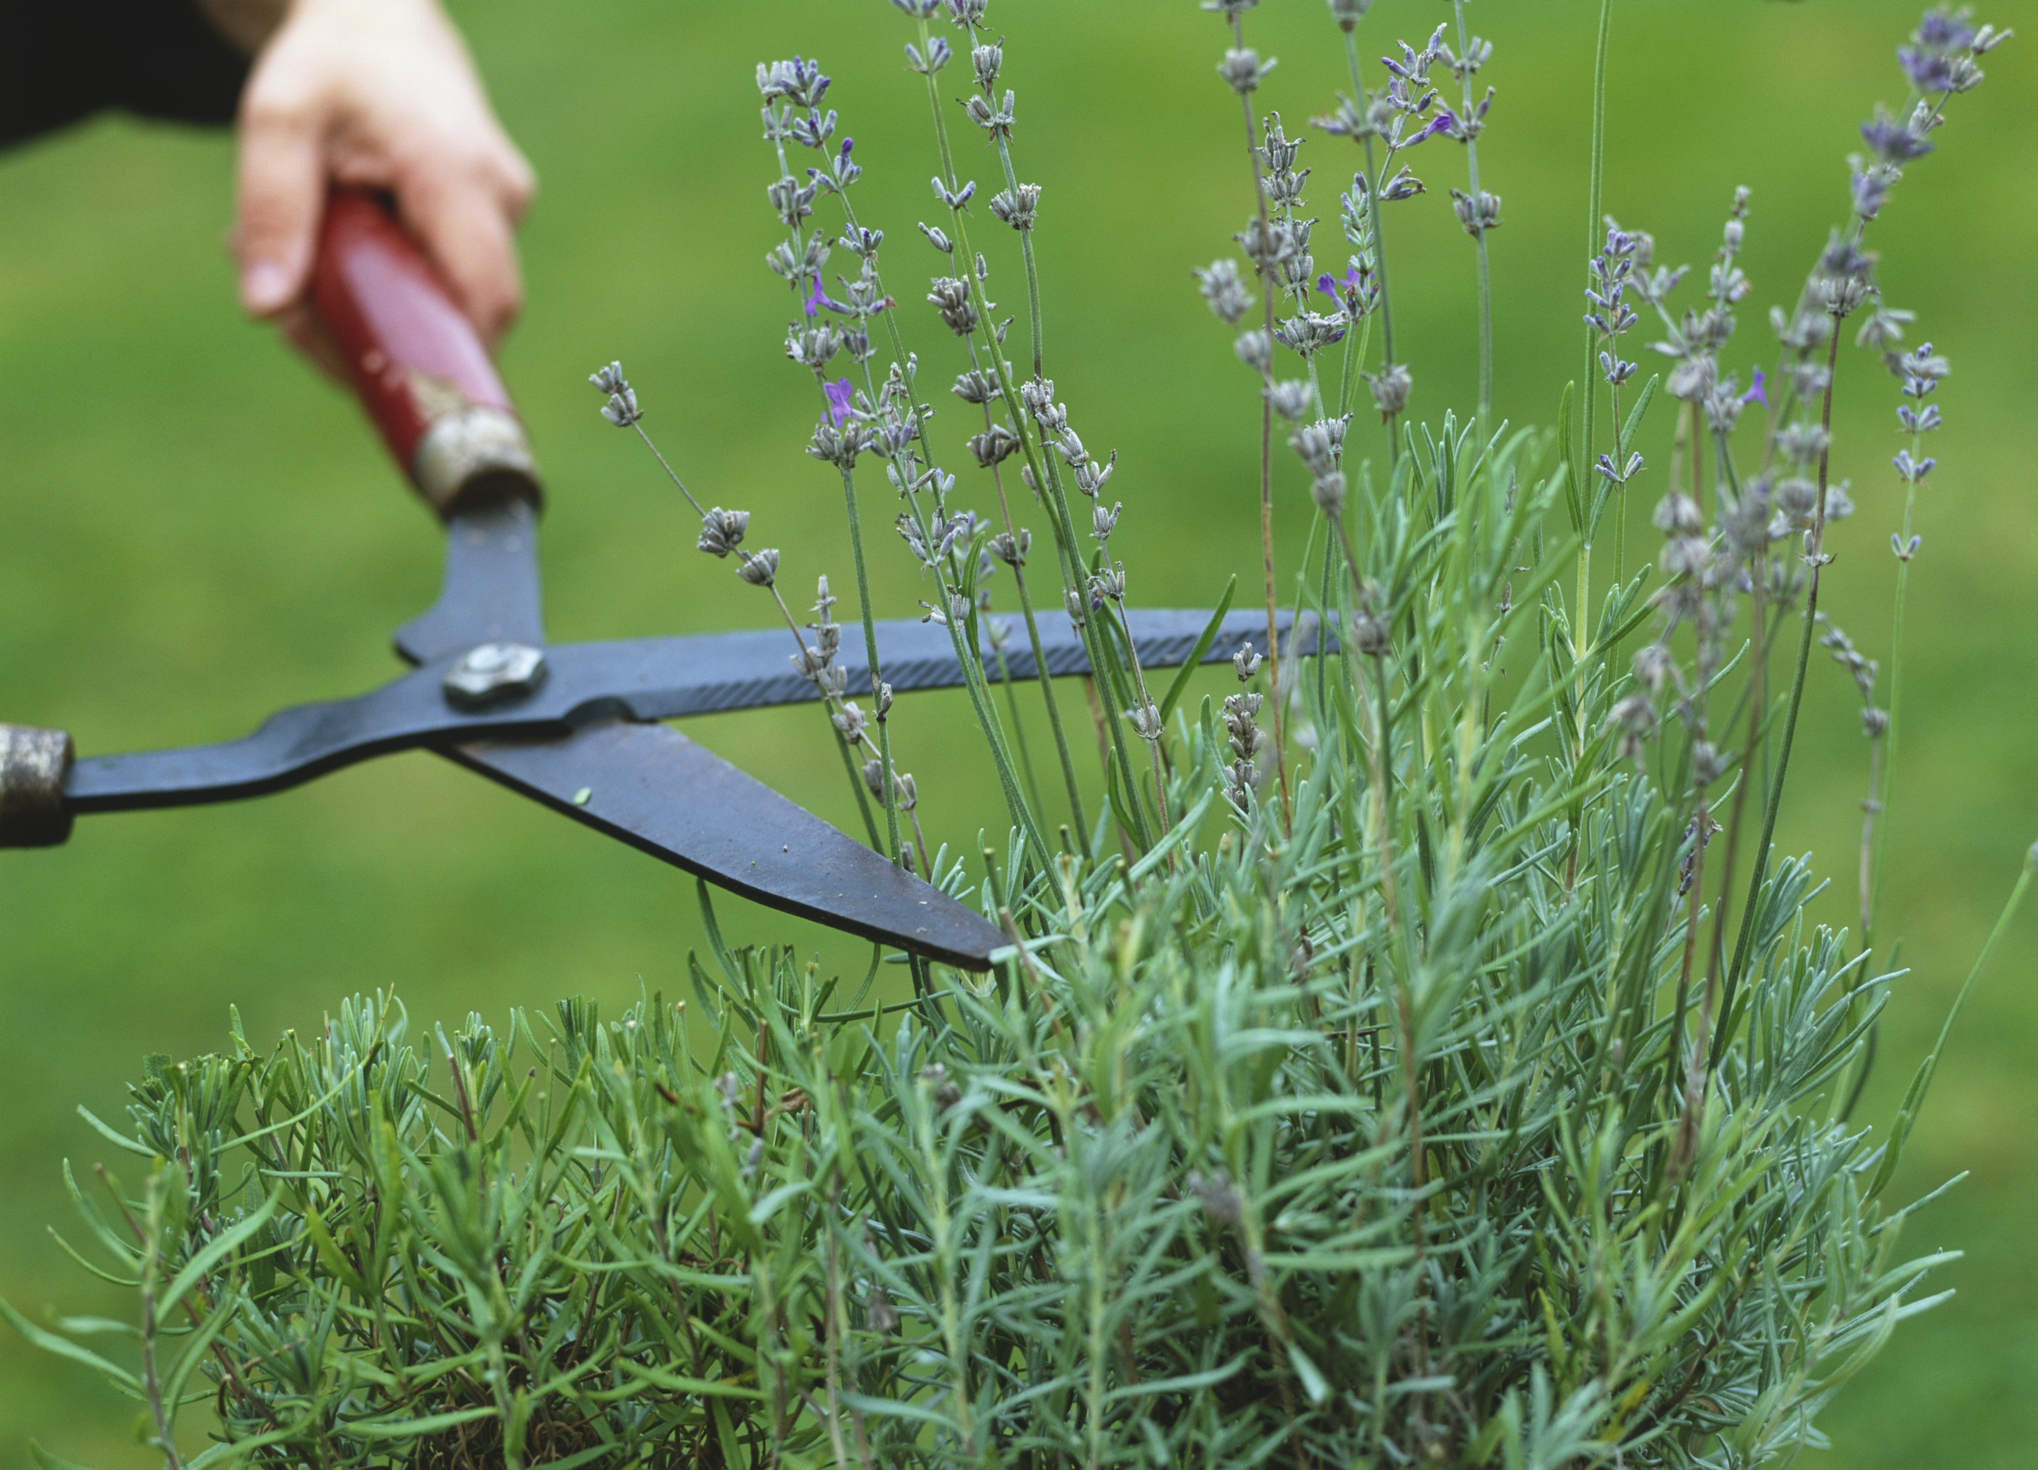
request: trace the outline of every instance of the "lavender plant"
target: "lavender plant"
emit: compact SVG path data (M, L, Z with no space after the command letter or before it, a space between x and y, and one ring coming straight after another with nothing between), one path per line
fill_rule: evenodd
M1267 639L1233 654L1233 692L1191 706L1187 674L1159 689L1128 636L1129 575L1109 544L1126 511L1047 376L1036 256L1045 190L1018 175L1019 106L981 0L895 0L933 114L936 217L903 247L929 272L924 312L891 296L825 73L804 58L759 67L771 206L787 234L768 259L794 304L784 353L813 377L822 405L807 449L842 488L871 685L848 688L826 577L805 632L779 594L779 554L744 550L748 513L703 508L700 545L774 598L857 787L873 844L995 914L1014 942L991 977L917 969L911 999L721 938L706 888L691 1003L652 996L613 1022L583 1002L414 1041L393 997L356 998L314 1036L175 1065L157 1058L110 1143L137 1156L141 1187L75 1188L95 1271L138 1291L139 1324L9 1321L143 1403L149 1440L178 1468L178 1410L209 1401L219 1427L195 1466L853 1465L1770 1466L1818 1442L1817 1412L1910 1314L1941 1254L1906 1257L1890 1182L1946 1041L1944 1030L1888 1129L1851 1122L1892 974L1876 968L1904 594L1946 362L1881 295L1864 235L2005 33L1935 9L1898 54L1913 95L1863 126L1847 216L1773 326L1779 358L1742 385L1733 354L1753 196L1736 191L1701 292L1597 206L1581 304L1590 374L1546 431L1492 424L1489 244L1501 207L1477 173L1493 47L1465 30L1387 49L1378 90L1360 70L1365 0L1329 0L1351 88L1315 126L1359 164L1341 198L1345 273L1316 270L1299 137L1259 103L1272 67L1245 44L1253 0L1213 0L1252 167L1240 251L1196 273L1257 391ZM863 461L882 462L929 621L947 628L1012 828L973 870L927 842L913 780L893 768L857 507ZM1831 412L1848 331L1899 380L1903 506L1889 706L1874 661L1819 611L1828 525L1854 509L1834 469ZM1412 372L1395 352L1384 216L1426 194L1413 150L1439 135L1465 145L1468 187L1450 192L1480 293L1480 384L1473 414L1410 423ZM1815 641L1854 677L1870 742L1855 934L1816 923L1810 860L1777 854L1776 829ZM977 129L1026 298L1023 346L992 302L954 117ZM1080 630L1101 769L1085 782L1037 632L1054 615ZM1594 601L1595 532L1646 489L1662 545L1637 574L1618 535L1609 585ZM1020 733L1022 698L1042 701L1063 788L1047 806ZM1042 676L1014 688L995 611L1007 585ZM1281 577L1270 527L1277 497L1313 523L1306 562ZM963 424L945 431L918 375L945 348ZM610 423L644 432L636 395L615 364L595 375ZM1026 575L1041 524L1063 604L1038 606ZM989 489L995 518L966 508L951 463ZM1667 363L1636 389L1635 332ZM94 1334L126 1338L135 1368L84 1345ZM936 80L968 54L965 96Z

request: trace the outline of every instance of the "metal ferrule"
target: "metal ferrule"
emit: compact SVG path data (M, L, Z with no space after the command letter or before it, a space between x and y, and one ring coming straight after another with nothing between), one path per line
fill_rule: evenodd
M536 464L522 427L512 415L490 408L470 404L437 417L418 444L412 467L413 479L419 491L443 519L457 510L485 499L525 498L536 508L543 502Z
M62 844L69 837L74 820L65 803L64 791L73 761L73 745L67 732L0 723L0 847L42 847Z

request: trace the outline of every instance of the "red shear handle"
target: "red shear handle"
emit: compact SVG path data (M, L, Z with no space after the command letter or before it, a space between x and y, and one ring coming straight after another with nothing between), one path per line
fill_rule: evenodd
M312 274L311 297L318 316L343 357L360 400L417 490L442 518L484 499L518 496L538 506L541 496L536 467L521 425L484 346L412 239L372 194L340 187L329 195Z

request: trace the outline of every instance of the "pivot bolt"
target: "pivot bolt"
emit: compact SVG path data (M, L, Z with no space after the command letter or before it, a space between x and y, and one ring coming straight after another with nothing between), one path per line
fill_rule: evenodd
M542 683L546 670L545 657L540 649L516 642L492 642L476 646L461 657L444 676L442 687L449 700L458 705L469 708L527 696Z

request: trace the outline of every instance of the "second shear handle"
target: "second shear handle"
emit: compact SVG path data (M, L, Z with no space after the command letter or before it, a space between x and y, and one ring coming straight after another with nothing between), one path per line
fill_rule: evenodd
M484 345L414 241L376 196L360 189L335 188L326 203L311 280L311 302L346 363L355 391L395 459L442 520L484 501L521 497L537 508L542 499L536 464L513 406Z

